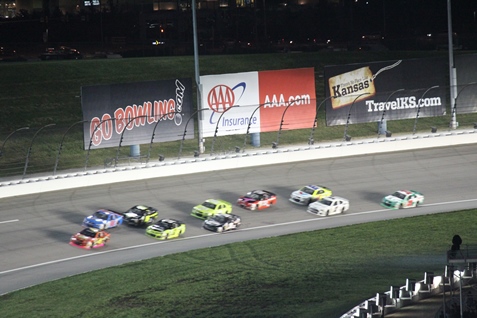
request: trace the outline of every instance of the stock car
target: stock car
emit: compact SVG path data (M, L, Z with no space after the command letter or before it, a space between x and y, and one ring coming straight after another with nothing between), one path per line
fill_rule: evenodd
M343 213L349 209L349 200L341 197L335 196L330 196L314 202L308 206L307 212L321 216L325 216Z
M106 209L100 209L91 215L87 217L83 220L83 226L92 228L103 229L107 229L117 227L123 223L123 217L122 215Z
M313 202L319 200L323 199L324 197L328 197L332 195L332 191L328 188L324 186L314 185L307 185L298 190L291 193L289 200L294 203L302 205L308 205Z
M203 224L203 228L208 230L213 231L220 233L231 230L237 229L241 224L241 218L234 214L218 214L214 216L205 220Z
M416 207L424 202L424 198L423 194L414 190L398 190L392 194L388 195L383 198L380 205L386 208L397 209Z
M89 249L101 247L105 245L110 239L110 234L106 231L95 228L84 228L83 230L73 235L70 240L70 245L82 248L86 248Z
M137 226L150 225L156 221L158 217L158 213L157 209L143 205L136 205L131 208L126 212L124 214L124 221L129 225Z
M250 210L260 210L265 209L270 207L277 202L277 198L276 194L266 190L253 190L242 196L237 200L237 205L243 208Z
M201 204L194 206L192 210L191 215L200 219L206 219L220 213L225 214L230 214L232 211L232 204L224 200L216 199L208 199Z
M156 223L147 227L146 231L146 235L161 240L165 240L178 237L184 233L186 229L186 227L184 223L180 221L173 219L161 219Z

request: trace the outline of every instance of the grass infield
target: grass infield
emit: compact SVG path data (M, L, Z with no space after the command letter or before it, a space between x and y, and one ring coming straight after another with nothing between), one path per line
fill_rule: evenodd
M5 295L0 297L1 317L236 317L338 317L364 300L372 297L378 292L388 291L391 285L404 286L406 278L423 279L424 271L433 271L438 275L443 272L446 261L446 252L452 244L452 237L458 233L463 239L463 244L472 244L477 230L475 219L476 210L462 211L376 222L250 241L170 255L79 275L43 284Z

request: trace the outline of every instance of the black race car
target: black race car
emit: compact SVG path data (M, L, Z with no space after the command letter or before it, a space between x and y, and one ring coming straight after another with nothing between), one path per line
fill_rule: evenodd
M219 233L231 230L237 229L241 224L241 219L239 216L232 214L218 214L214 216L205 220L203 224L203 228L212 231L219 232Z
M124 217L124 223L129 225L140 226L153 224L157 220L158 216L158 212L155 208L143 205L136 205L129 209L127 212L123 213Z

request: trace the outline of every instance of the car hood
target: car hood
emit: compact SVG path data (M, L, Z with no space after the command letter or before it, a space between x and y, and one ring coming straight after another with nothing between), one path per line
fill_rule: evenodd
M127 218L138 218L139 216L139 215L133 212L128 212L124 213L124 216Z
M91 240L92 239L91 237L80 234L77 234L72 237L76 239L76 240L83 241Z
M157 225L152 225L148 227L148 230L158 231L162 232L166 230L164 227Z
M330 206L321 203L318 201L312 203L308 206L311 208L318 209L316 210L325 209L329 207Z
M311 197L311 195L305 192L298 190L296 192L295 190L292 194L293 196L302 197Z
M105 220L100 219L96 218L92 217L94 216L90 216L86 218L85 219L84 221L88 223L98 224L102 224L105 223Z
M198 205L194 207L194 211L195 210L202 212L209 212L214 211L202 205Z
M252 203L257 202L257 200L249 197L244 196L246 197L243 197L239 198L240 201L248 203Z
M389 195L385 197L384 196L383 201L385 201L394 203L398 203L402 202L402 199L399 198L392 195Z
M224 225L222 223L212 219L211 220L207 220L203 222L206 224L206 225L216 227Z

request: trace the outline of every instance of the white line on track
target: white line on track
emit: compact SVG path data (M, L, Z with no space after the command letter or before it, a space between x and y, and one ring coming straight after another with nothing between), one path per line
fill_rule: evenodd
M91 254L83 255L51 261L22 267L4 271L0 272L0 275L37 267L58 263L71 260L94 256L115 252L120 251L138 248L177 241L183 240L187 240L214 235L224 235L220 233L211 233L190 237L182 238L172 241L162 241L120 248L112 250L97 252ZM276 224L267 225L243 229L238 230L240 231L247 231L266 228L281 226L300 223L309 222L323 221L327 219L326 217L324 218L318 218L302 220ZM380 209L371 211L359 212L351 214L344 214L332 216L333 218L359 215L366 214L378 213L380 212L389 211L389 209ZM421 205L422 207L427 206L443 205L467 202L477 201L477 199L469 199L467 200L451 201ZM4 221L0 223L15 222L19 220L11 220L9 221Z
M13 219L15 220L0 221L0 224L7 223L17 222L20 220L18 219Z

